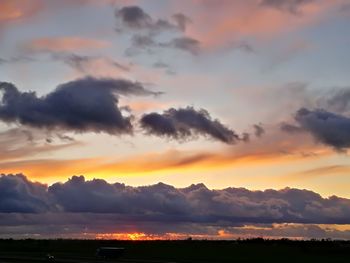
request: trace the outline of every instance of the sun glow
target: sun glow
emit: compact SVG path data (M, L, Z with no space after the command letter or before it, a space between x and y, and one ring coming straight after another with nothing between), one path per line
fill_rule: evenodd
M112 233L98 234L96 235L96 239L106 239L125 240L137 241L140 240L157 240L161 239L161 237L156 235L143 233L144 232L136 232L134 233Z
M191 238L196 239L206 239L210 236L206 235L203 235L199 234L191 235L184 233L174 233L154 234L150 234L142 232L134 232L132 233L104 233L98 234L96 235L96 239L108 240L120 240L141 241L163 240L183 240Z

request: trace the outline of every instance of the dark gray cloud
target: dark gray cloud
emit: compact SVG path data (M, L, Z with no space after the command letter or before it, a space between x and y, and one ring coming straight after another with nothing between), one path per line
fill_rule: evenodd
M116 10L115 15L116 17L121 19L122 23L128 27L138 29L147 28L151 26L153 22L151 16L146 13L140 7L136 6L127 6Z
M171 108L161 114L157 113L151 113L143 115L140 121L142 128L146 130L150 134L163 137L167 137L179 140L185 140L193 137L197 135L200 135L231 144L239 140L239 136L233 131L225 126L217 119L213 120L208 112L203 109L197 111L192 107L188 107L177 109Z
M299 127L299 126L287 123L281 123L280 127L282 131L293 134L297 133L304 132L303 128Z
M303 238L310 239L326 239L324 238L342 239L349 240L350 230L338 230L334 227L328 225L326 228L316 224L260 224L256 225L250 225L225 228L226 235L234 237L240 236L257 237L267 237L279 239L282 237L286 238L297 239Z
M256 53L256 51L254 47L247 41L243 40L239 41L235 41L230 44L227 49L232 50L239 50L243 52L250 53Z
M47 192L47 187L39 183L34 183L29 181L25 176L21 175L4 175L0 174L0 213L12 213L16 212L23 213L35 213L44 212L49 210L49 206Z
M131 45L125 51L125 55L128 56L133 56L137 55L142 52L145 52L149 54L154 54L156 49L160 47L160 43L158 43L154 37L148 34L134 34L131 38Z
M224 238L217 233L224 230L229 238L241 236L312 237L323 238L327 237L340 238L349 238L350 231L339 231L330 227L326 230L315 225L317 224L349 224L350 212L350 200L333 196L326 199L311 191L286 188L281 190L252 191L241 188L228 188L220 190L211 190L201 183L184 188L176 188L172 186L160 183L155 185L135 187L117 183L111 184L99 179L88 181L82 176L75 176L63 183L56 183L49 187L43 184L30 182L24 175L0 175L0 237L33 237L50 238L54 237L71 238L95 238L97 234L106 233L126 233L139 232L163 235L167 233L177 233L187 235L208 235L217 238Z
M254 53L256 52L253 46L247 42L245 41L241 41L233 45L234 48L241 50L248 53Z
M131 187L120 184L110 184L102 180L85 181L84 177L74 177L64 184L54 184L48 190L49 194L54 198L54 202L68 212L118 213L138 218L169 222L176 222L181 221L211 223L222 221L227 221L233 223L244 222L267 223L279 222L320 223L349 223L350 209L350 200L336 197L324 198L314 192L287 188L282 190L251 191L239 188L229 188L221 190L210 190L202 184L192 185L186 188L176 188L172 186L160 183L155 185L140 187ZM342 211L337 214L333 211Z
M177 13L172 16L173 20L177 23L178 27L183 31L186 31L186 29L188 25L188 24L192 23L192 20L187 16L181 13Z
M0 107L0 120L9 123L17 123L38 128L68 130L79 132L103 132L111 134L132 133L131 116L123 116L121 109L118 106L118 95L157 95L158 93L147 90L139 83L118 79L96 78L88 77L59 85L54 91L42 97L38 97L35 92L21 92L12 83L0 82L0 92L3 92Z
M180 30L184 31L188 22L189 22L187 17L181 14L177 14L172 18L175 20L175 24L166 19L154 19L141 8L137 6L125 6L115 11L115 15L117 19L117 22L121 22L121 26L133 30L146 30L150 32L148 33L156 34L163 31L172 30ZM123 30L118 24L118 30L121 31Z
M253 124L254 132L255 136L259 138L265 134L265 130L262 126L261 124L255 124L254 126Z
M153 62L153 66L154 68L167 69L170 67L169 65L163 62L159 61L158 61L154 63Z
M323 198L318 194L311 191L286 188L282 190L251 191L243 188L228 188L221 190L210 190L201 183L184 188L177 188L161 183L148 186L133 187L117 183L111 184L98 178L87 182L83 176L75 176L64 183L56 183L49 187L28 181L23 175L1 175L0 180L0 208L2 213L22 212L43 213L56 213L59 218L59 213L68 213L79 214L83 213L99 215L103 214L107 217L112 214L118 215L119 220L138 222L157 222L165 224L191 223L227 226L243 223L283 223L346 224L350 223L350 200L334 196L327 198Z
M119 24L116 31L123 32L124 27L125 28L135 34L131 37L131 46L125 50L126 55L131 56L137 54L141 51L146 51L147 53L154 54L154 49L163 48L168 48L177 49L189 52L193 54L198 54L200 50L200 42L193 38L183 35L188 25L188 24L192 22L190 18L181 13L176 13L169 19L154 19L141 8L137 6L126 6L116 10L115 15ZM164 37L160 40L158 36L162 32L172 33L168 36Z
M295 115L295 119L302 129L311 133L312 136L320 142L333 147L340 150L345 149L350 147L350 118L339 114L334 113L321 109L310 110L305 108L301 108Z
M149 35L143 35L135 34L131 39L131 46L126 51L126 55L132 55L137 54L140 50L146 51L151 54L153 54L155 49L160 48L167 48L176 49L188 52L194 55L199 54L201 50L201 44L198 40L188 37L176 37L168 41L164 42L160 42L156 41L154 37Z
M159 47L159 45L153 37L149 35L142 35L136 34L132 36L131 41L131 46L127 49L125 53L130 56L136 54L141 50L146 51L149 53L153 53L153 49Z
M26 63L35 61L35 59L31 57L27 56L19 55L21 56L16 56L8 58L0 58L0 65L3 65L17 63Z
M161 43L160 45L164 47L169 47L182 50L190 53L194 55L195 55L199 54L200 50L200 42L197 40L193 38L184 36L184 37L173 38L173 39L166 43Z
M350 147L350 138L349 134L350 130L350 120L349 116L350 112L350 91L349 87L340 87L327 89L315 90L306 89L303 85L298 85L301 87L293 90L293 95L297 93L299 103L293 106L297 109L294 115L294 122L283 122L280 126L281 130L292 134L299 133L309 133L319 142L332 147L338 150L344 150Z
M250 140L250 134L248 133L243 133L241 137L241 140L244 142L249 142Z
M293 14L300 14L300 8L305 4L313 2L315 0L263 0L261 1L261 5L262 5L275 8L280 10L289 12Z
M153 67L157 69L163 69L166 74L170 75L174 75L176 74L176 70L175 72L170 65L165 63L161 61L156 61L158 62L153 63Z
M89 69L91 65L94 66L94 63L102 62L107 65L113 67L122 71L129 71L130 69L129 67L117 62L112 59L106 57L92 56L83 56L75 54L66 54L60 53L62 54L53 54L53 58L56 59L63 61L66 64L79 71L83 73L89 73Z
M318 99L317 104L326 109L332 111L339 113L350 113L350 88L348 87L341 87L332 90L323 96Z

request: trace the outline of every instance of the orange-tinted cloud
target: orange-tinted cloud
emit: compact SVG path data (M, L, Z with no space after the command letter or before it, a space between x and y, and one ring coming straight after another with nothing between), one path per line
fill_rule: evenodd
M82 174L92 168L97 166L101 161L97 158L95 159L77 159L79 160L72 159L68 160L42 159L28 160L18 161L4 162L0 163L0 173L5 173L3 174L11 173L15 174L20 173L26 174L30 178L44 182L52 182L60 180L69 177L66 175L78 175Z
M0 133L0 168L2 168L1 163L7 161L22 160L20 159L36 156L42 154L46 154L52 152L75 146L81 145L81 143L71 139L67 141L58 143L49 143L44 140L50 136L44 132L38 130L34 130L17 128L14 128Z
M7 22L21 19L36 14L42 7L42 2L38 0L27 1L15 0L1 0L0 3L0 24L3 22Z
M169 107L170 107L171 103L163 103L155 101L131 101L126 103L125 104L133 111L131 112L144 113L150 111L159 110L163 110ZM122 106L123 104L123 100L121 104Z
M72 175L84 175L88 178L92 178L96 177L108 179L118 177L141 176L179 173L184 174L194 172L199 172L216 171L230 167L254 166L268 164L280 164L296 161L310 160L310 158L317 158L329 153L329 151L324 152L320 151L318 154L306 156L297 152L279 152L274 149L263 149L259 151L233 152L229 151L221 152L196 152L171 150L164 152L142 154L121 159L116 160L109 157L63 160L47 159L10 162L5 162L1 163L1 173L25 173L29 178L46 182L64 179Z
M316 178L325 176L329 176L342 175L347 176L350 172L350 166L348 165L327 165L329 166L325 166L307 170L306 171L302 171L298 173L287 175L283 177L283 181L287 182L291 182L301 180Z
M71 52L84 49L98 49L107 47L111 44L108 42L103 40L75 37L64 37L42 38L36 39L30 42L26 47L32 50L37 51L63 52Z

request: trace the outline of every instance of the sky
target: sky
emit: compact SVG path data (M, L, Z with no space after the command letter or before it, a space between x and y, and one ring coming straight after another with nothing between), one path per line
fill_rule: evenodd
M345 0L66 0L0 0L0 237L154 239L181 239L190 236L195 238L230 239L239 237L350 238L350 76L348 72L350 65L350 2Z

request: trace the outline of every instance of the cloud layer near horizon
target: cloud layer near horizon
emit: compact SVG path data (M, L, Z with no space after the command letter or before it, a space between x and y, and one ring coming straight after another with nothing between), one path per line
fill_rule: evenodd
M29 181L24 175L9 175L0 176L0 213L68 213L116 214L135 221L146 221L176 224L177 223L198 223L230 225L241 223L294 223L333 224L350 224L350 200L334 196L327 198L323 198L318 194L311 191L286 188L281 190L252 191L242 188L228 188L220 190L210 190L201 183L184 188L177 188L161 183L148 186L133 187L117 183L112 184L100 179L86 181L83 176L74 176L65 183L56 183L48 187L42 184Z

